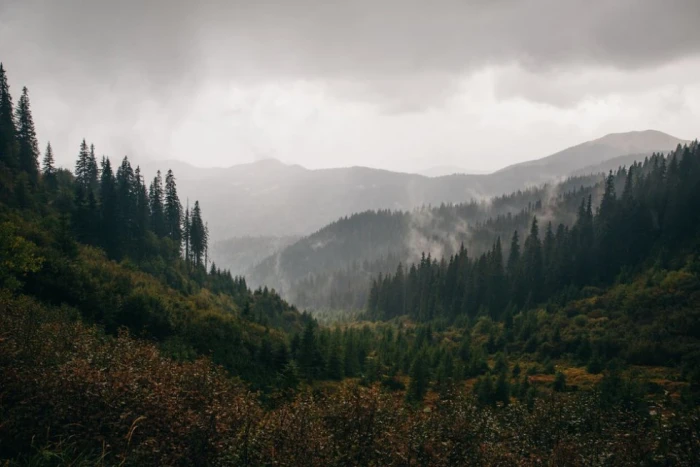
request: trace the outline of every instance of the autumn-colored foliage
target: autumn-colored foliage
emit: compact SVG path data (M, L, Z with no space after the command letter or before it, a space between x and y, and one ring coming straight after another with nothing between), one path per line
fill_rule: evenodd
M77 313L67 308L49 308L29 298L12 298L7 294L0 296L0 457L18 464L60 465L65 457L76 463L114 465L537 465L693 465L700 456L700 418L697 410L681 414L670 407L656 407L651 414L616 407L604 409L593 394L558 393L537 402L531 410L517 402L501 408L479 408L465 391L455 390L420 407L405 404L401 395L384 391L377 385L364 388L349 380L339 384L335 390L320 393L304 389L288 403L280 399L273 409L264 409L255 395L205 359L183 364L163 358L152 344L133 339L125 331L113 338L77 319Z

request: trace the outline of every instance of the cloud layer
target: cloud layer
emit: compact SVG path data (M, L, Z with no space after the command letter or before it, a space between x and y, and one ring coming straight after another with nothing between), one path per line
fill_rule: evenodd
M30 86L42 136L56 141L60 159L84 135L109 152L180 158L205 165L223 165L270 156L314 166L366 164L410 171L425 165L456 164L477 169L491 169L522 158L539 156L602 132L642 129L634 125L657 125L660 130L682 133L697 125L700 52L700 3L696 0L643 1L495 0L457 1L382 0L330 1L304 0L275 1L267 0L246 1L122 0L118 2L90 0L4 0L0 6L0 60L6 63L15 92L23 84ZM513 144L530 146L508 151L496 138L507 132ZM493 154L487 162L477 158L483 150Z

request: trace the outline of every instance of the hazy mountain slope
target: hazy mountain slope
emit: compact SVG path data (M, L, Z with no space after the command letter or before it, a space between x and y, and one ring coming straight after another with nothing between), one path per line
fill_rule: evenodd
M615 170L621 167L628 167L636 162L642 162L649 156L646 154L631 154L627 155L616 157L597 164L588 166L572 172L572 175L576 176L580 175L598 173L607 173L611 170Z
M260 236L254 237L248 236L246 237L236 237L214 243L211 250L212 257L216 259L216 265L220 268L230 270L233 275L241 275L267 257L297 241L300 237L294 236L277 237L273 236Z
M362 298L366 295L365 284L370 271L374 274L387 272L399 262L414 261L424 252L438 258L455 252L462 242L471 253L479 253L491 247L494 238L499 235L505 243L515 229L525 233L533 213L545 220L569 224L574 218L578 205L591 191L589 187L602 183L604 173L646 159L645 153L606 159L598 154L586 160L600 162L577 170L584 175L574 176L552 187L546 185L495 198L488 203L472 203L426 208L409 212L366 212L341 219L266 259L249 272L251 282L271 284L299 306L311 308L326 307L328 303L339 303L348 298L354 306L361 306ZM582 162L571 162L560 153L549 159L553 166L575 167ZM637 149L632 146L623 146L627 140L619 135L612 135L603 139L620 148ZM591 147L600 149L601 144L585 144L562 153L582 155ZM452 182L461 177L456 175L442 179ZM642 132L642 139L647 138L647 132Z
M363 305L361 298L370 273L393 272L398 262L414 262L424 253L436 258L453 255L463 243L471 252L479 252L489 249L498 234L506 241L515 229L521 230L526 228L533 212L542 214L546 208L548 217L569 221L565 214L574 211L583 195L580 187L589 187L603 180L600 175L571 178L555 186L542 186L495 198L487 202L476 202L420 208L409 211L367 211L340 219L267 258L248 272L247 277L252 284L264 284L275 288L299 306L310 308L325 306L326 299L345 287L355 306Z
M478 172L463 168L458 166L445 165L443 166L435 166L416 172L422 175L429 177L439 177L456 174L482 174L488 172Z
M544 158L513 165L500 170L490 175L493 179L497 180L503 188L515 189L521 186L536 185L562 176L581 172L583 168L596 166L608 160L618 157L632 154L639 155L648 155L654 152L669 151L675 149L678 144L683 144L689 142L655 130L648 130L610 134L598 139L574 146Z
M573 172L631 152L645 154L660 150L670 150L683 141L656 131L645 131L610 135L565 150L540 160L515 165L491 174L459 174L432 178L414 174L400 173L363 167L311 170L295 165L287 165L271 159L219 169L188 168L178 161L176 174L183 204L190 200L198 199L207 209L210 233L213 241L234 237L266 235L277 236L306 235L342 216L371 209L409 210L425 204L456 203L493 196L564 177ZM144 173L150 177L152 171L144 168Z

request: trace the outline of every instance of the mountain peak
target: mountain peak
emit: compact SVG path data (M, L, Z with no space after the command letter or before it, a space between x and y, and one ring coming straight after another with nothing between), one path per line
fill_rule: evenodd
M250 165L255 165L264 167L267 166L271 167L274 166L285 166L289 165L284 163L278 159L270 157L269 158L265 158L256 160L250 163Z
M651 149L656 150L670 150L681 144L689 142L657 130L649 129L648 130L634 131L608 134L598 139L583 143L588 145L599 144L603 144L629 153L638 152L645 152Z

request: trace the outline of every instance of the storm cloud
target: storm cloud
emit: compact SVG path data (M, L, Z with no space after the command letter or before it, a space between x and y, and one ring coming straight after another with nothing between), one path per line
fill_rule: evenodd
M85 133L108 150L178 158L206 164L227 164L269 156L313 166L346 165L363 157L387 167L410 170L437 157L436 163L458 163L476 168L493 168L474 159L504 127L463 138L449 133L454 125L475 128L504 111L515 136L528 131L516 117L526 111L528 127L542 125L542 120L560 120L567 112L614 96L613 102L643 98L655 105L654 96L664 92L671 101L696 103L700 57L700 3L696 0L643 1L493 0L460 1L376 0L334 1L298 0L279 1L87 0L3 0L0 4L0 61L4 61L15 89L26 83L36 96L36 107L46 114L45 139L75 138ZM661 124L663 131L686 131L690 128L648 119L587 121L584 108L578 133L555 122L548 132L564 131L572 138L586 138L598 131L636 129L638 124ZM549 142L498 160L496 166L558 148L559 142L579 143L554 136ZM390 139L417 132L424 138L400 143ZM200 141L207 154L190 155ZM73 121L82 131L62 128L66 121ZM59 142L59 150L69 151L68 143Z

